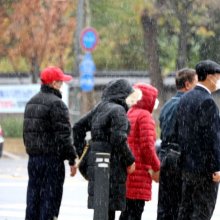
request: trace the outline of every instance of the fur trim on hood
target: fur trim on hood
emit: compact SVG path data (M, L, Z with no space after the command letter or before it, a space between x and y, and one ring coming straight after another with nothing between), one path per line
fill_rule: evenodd
M136 88L134 88L134 91L127 97L125 101L126 101L126 104L130 107L131 107L136 104L137 104L138 101L141 100L142 96L142 91L140 89Z

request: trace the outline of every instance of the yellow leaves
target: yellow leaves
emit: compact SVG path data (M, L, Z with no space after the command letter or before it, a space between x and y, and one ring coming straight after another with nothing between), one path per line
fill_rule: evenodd
M10 22L8 18L6 17L4 18L2 18L1 21L1 26L6 27L10 24Z
M150 17L154 17L159 15L160 13L160 11L157 6L156 1L157 0L136 0L132 2L133 6L133 9L136 14L135 20L136 18L137 23L140 23L140 17L143 12L144 9L146 11L148 16Z
M138 2L136 2L133 7L135 12L138 14L140 14L140 13L143 9L143 4L142 4Z
M205 27L204 26L200 26L197 30L197 34L201 36L206 38L210 37L214 37L215 36L215 32L211 30L209 30Z
M154 3L153 3L149 1L147 1L147 3L145 5L145 10L146 8L150 16L154 15L158 13L158 10Z

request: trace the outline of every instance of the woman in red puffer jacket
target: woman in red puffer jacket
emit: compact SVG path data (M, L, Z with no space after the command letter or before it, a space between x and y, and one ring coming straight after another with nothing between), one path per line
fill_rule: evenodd
M152 114L157 98L158 92L156 88L150 85L143 83L138 83L134 85L134 89L139 89L142 93L142 97L135 105L131 107L127 114L130 122L131 128L128 138L128 143L135 157L136 168L134 172L127 177L126 188L126 210L121 213L120 220L140 220L144 209L145 201L151 200L152 178L158 183L159 177L160 162L157 156L155 148L156 135L155 122L152 116Z

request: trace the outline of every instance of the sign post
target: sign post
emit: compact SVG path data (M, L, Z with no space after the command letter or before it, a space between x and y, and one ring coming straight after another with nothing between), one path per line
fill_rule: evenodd
M93 90L94 86L94 73L96 69L91 53L86 53L84 57L82 62L81 62L79 67L80 75L80 86L82 90L82 91L89 92Z
M95 64L92 57L91 53L95 48L97 45L99 41L99 38L97 32L94 28L90 27L86 27L88 28L83 29L80 36L80 43L83 50L87 52L84 57L82 62L81 62L79 67L80 75L80 86L82 90L82 91L89 92L93 90L94 86L94 73L96 69Z
M92 105L93 107L94 100L93 96L94 82L95 64L92 58L91 52L95 49L99 41L99 37L97 32L94 28L90 27L85 27L82 31L80 35L80 43L82 50L86 53L83 60L82 61L79 66L80 78L80 87L82 91L82 105L81 109L82 113L84 113L91 109Z

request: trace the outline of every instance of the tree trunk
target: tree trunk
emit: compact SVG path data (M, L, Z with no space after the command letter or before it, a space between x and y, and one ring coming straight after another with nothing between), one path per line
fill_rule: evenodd
M36 57L32 57L31 62L31 68L32 82L33 83L35 84L38 83L39 73L40 69L39 65L37 61L37 58Z
M164 91L163 79L162 77L161 70L159 62L159 48L157 40L157 34L158 36L157 29L157 22L155 18L148 15L147 10L144 10L142 14L141 19L142 24L144 33L144 43L146 51L147 58L148 64L148 72L150 76L151 80L151 84L156 87L159 91L159 98L162 103L164 103L166 99Z
M193 0L189 0L181 1L173 0L175 1L171 1L171 6L173 9L180 24L180 32L178 38L178 51L177 55L176 64L177 69L180 69L185 67L187 63L188 47L187 42L188 44L188 38L190 30L190 27L188 23L189 16L193 9L193 5L194 1Z
M179 43L178 48L177 65L177 69L180 69L185 67L187 59L187 40L188 26L186 16L184 16L184 12L182 15L181 13L181 18L179 19L180 23Z
M94 91L90 91L92 92L82 92L81 101L81 107L80 111L81 115L83 115L90 111L95 105L95 101L94 96L95 95Z

